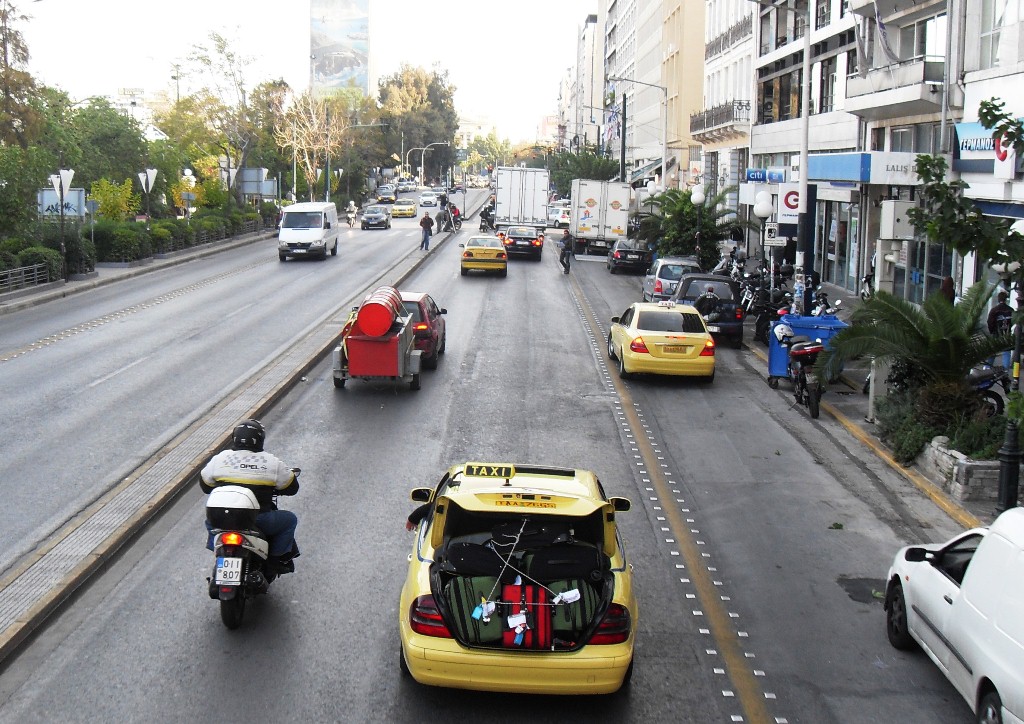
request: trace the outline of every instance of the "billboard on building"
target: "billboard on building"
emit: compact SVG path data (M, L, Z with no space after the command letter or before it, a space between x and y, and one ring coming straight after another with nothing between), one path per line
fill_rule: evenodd
M365 96L369 94L368 50L369 38L369 0L310 0L311 91L318 96L331 95L339 89L353 86L360 89Z

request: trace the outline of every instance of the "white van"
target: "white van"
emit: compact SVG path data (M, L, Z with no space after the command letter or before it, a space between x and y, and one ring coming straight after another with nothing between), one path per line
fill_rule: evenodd
M902 650L920 645L976 713L979 722L1024 723L1024 507L1014 507L1002 513L989 528L972 528L944 544L913 546L899 550L890 569L885 600L887 632L891 645Z
M284 208L279 226L279 257L282 262L289 257L302 257L311 256L326 259L328 252L332 255L336 255L338 250L339 226L336 205L332 202L304 202L290 205Z

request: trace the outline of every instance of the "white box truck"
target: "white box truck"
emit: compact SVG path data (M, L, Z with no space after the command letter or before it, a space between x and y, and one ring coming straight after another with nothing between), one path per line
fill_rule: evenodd
M542 231L546 228L550 181L548 169L517 167L497 167L495 171L496 186L495 191L496 202L495 215L495 225L498 230L512 226L530 226Z
M628 183L603 181L584 179L573 179L571 186L571 234L576 238L577 248L585 243L587 254L595 251L606 253L618 240L627 238L629 217L631 188Z

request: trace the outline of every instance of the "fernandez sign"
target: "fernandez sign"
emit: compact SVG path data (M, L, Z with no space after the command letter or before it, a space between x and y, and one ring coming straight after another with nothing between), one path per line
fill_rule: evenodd
M799 183L779 184L779 199L777 219L778 223L783 224L797 224L799 219L800 206Z

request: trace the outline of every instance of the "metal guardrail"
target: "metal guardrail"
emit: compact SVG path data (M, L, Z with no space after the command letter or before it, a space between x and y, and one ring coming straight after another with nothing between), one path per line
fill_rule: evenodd
M0 293L10 292L16 290L47 283L50 281L46 264L37 264L25 267L20 267L0 272Z

